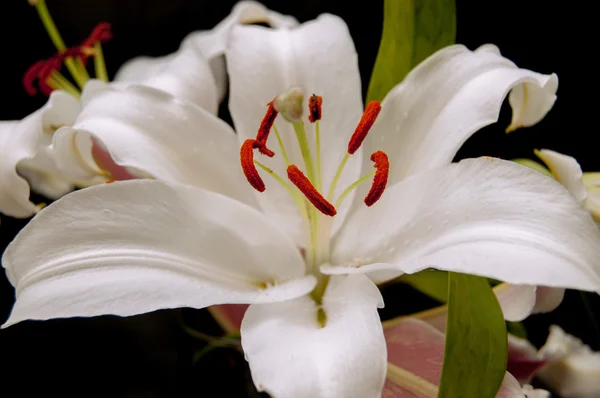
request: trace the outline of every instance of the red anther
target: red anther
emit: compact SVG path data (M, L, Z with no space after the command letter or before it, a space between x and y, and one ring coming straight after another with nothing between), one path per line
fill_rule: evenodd
M266 187L256 168L254 163L253 150L256 148L260 148L259 145L260 145L256 140L252 139L248 139L244 141L241 147L240 152L241 165L243 172L251 186L260 192L265 191Z
M32 96L37 94L37 90L34 86L34 82L38 77L41 71L46 64L46 60L40 60L31 66L25 73L23 77L22 82L27 93Z
M322 196L298 167L294 165L290 165L287 169L288 178L305 196L313 205L317 209L324 214L329 216L333 216L337 214L335 207Z
M256 140L255 147L256 148L257 148L261 154L270 157L272 157L276 154L274 152L269 149L263 144L262 144L257 141Z
M96 42L100 42L101 43L112 39L112 28L110 24L106 22L99 22L93 30L87 39L83 42L82 47L93 47Z
M104 183L109 184L116 182L117 181L113 179L109 179L111 180L108 180Z
M379 101L371 101L367 106L361 118L361 119L348 143L348 153L353 154L357 151L366 137L369 131L373 125L377 117L381 110L381 105Z
M313 123L318 120L321 120L322 114L322 97L314 94L309 98L308 106L309 108L309 114L308 118L311 123Z
M273 104L274 100L268 103L268 107L265 115L262 120L257 133L256 140L262 147L258 147L260 152L265 155L272 157L274 153L266 148L266 144L268 137L278 113L275 109Z
M376 170L370 190L364 200L366 206L370 207L380 199L386 187L389 173L389 162L387 154L382 151L377 151L371 155L370 159L374 162L374 166Z

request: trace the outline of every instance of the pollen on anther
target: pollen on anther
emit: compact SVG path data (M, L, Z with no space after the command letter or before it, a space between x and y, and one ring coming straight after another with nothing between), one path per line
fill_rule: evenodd
M374 162L374 166L376 170L370 190L364 200L366 206L370 207L380 199L386 187L389 173L389 160L387 154L382 151L377 151L371 155L370 159Z
M278 113L275 109L273 104L275 100L272 100L268 105L266 113L262 120L257 133L256 140L261 146L258 147L259 151L264 155L271 157L273 156L273 152L267 149L266 144L268 137Z
M244 174L251 186L255 189L260 192L264 192L266 188L264 182L260 176L256 168L254 163L254 159L253 150L260 147L258 142L253 139L247 139L242 145L240 150L240 154L241 166Z
M371 128L375 122L376 119L381 110L381 105L379 101L371 101L367 106L362 116L360 121L355 130L349 141L348 146L348 153L353 154L359 149Z
M314 94L309 98L308 106L309 108L309 114L308 118L311 123L318 121L316 120L321 120L322 114L322 97Z
M110 23L103 22L98 23L89 36L82 44L83 47L92 47L97 42L101 43L112 39L112 28Z
M323 197L298 167L294 165L290 165L287 169L288 178L304 195L311 204L322 213L329 216L333 216L337 214L335 207Z

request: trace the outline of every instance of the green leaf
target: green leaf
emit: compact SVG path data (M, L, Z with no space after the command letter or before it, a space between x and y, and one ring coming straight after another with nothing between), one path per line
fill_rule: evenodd
M445 349L441 381L438 398L495 398L505 375L507 363L507 331L500 305L487 280L481 277L450 272L449 277L449 298Z
M436 51L455 42L456 32L456 23L455 0L384 0L384 11L383 32L377 57L372 73L367 96L367 100L382 100L389 91L397 84L401 82L411 69Z
M446 303L448 299L448 272L428 269L414 274L405 274L400 277L401 281L410 285L414 288L442 303Z
M514 335L523 339L527 339L527 331L523 323L519 322L508 322L507 320L506 324L508 333Z

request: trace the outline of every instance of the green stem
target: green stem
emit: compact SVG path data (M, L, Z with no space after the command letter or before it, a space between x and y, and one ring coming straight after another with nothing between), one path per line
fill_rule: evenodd
M302 155L305 163L308 178L314 185L316 181L315 176L315 172L312 160L312 157L306 133L304 127L303 121L293 122L293 127L295 131Z

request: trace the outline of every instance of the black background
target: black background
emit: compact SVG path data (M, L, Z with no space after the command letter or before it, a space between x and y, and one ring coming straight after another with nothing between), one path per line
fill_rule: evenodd
M243 356L232 349L218 349L192 365L192 355L204 344L183 332L179 324L182 320L210 333L220 333L205 311L186 310L157 312L129 318L106 317L22 323L0 332L0 395L8 397L50 396L129 397L254 396ZM555 149L576 157L585 171L600 170L600 160L596 143L597 85L594 56L597 48L594 16L578 3L516 0L502 1L457 0L457 41L473 49L484 43L497 44L504 55L522 67L545 73L556 72L559 77L558 101L548 116L536 126L507 135L502 132L510 120L509 108L504 106L499 124L482 129L460 151L458 158L485 155L507 158L532 157L533 148ZM213 0L47 0L48 6L67 44L81 43L98 21L112 22L114 39L103 47L110 76L124 61L136 55L162 55L176 50L181 39L192 30L209 29L227 15L235 1ZM0 119L20 119L45 103L43 96L29 97L22 88L21 77L29 65L53 54L53 48L34 10L23 0L9 0L3 4L0 36L2 43ZM270 8L306 21L324 12L336 13L347 22L358 51L364 92L377 51L382 21L382 0L348 1L303 0L299 1L262 1ZM595 349L600 349L600 337L584 306L580 293L570 291L562 305L552 314L532 316L526 322L531 340L538 346L544 342L549 324L555 323L582 338ZM386 317L428 307L432 303L406 287L391 286L384 289L387 307L381 314ZM14 291L0 271L0 322L7 318L14 299ZM3 216L0 231L2 249L28 220L15 220ZM592 313L600 311L600 300L596 294L587 294Z

